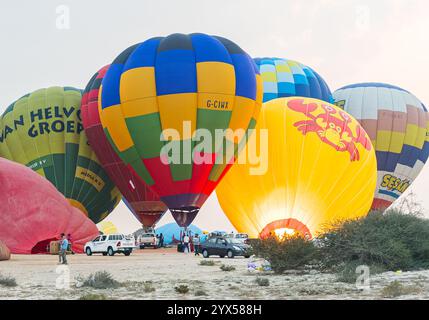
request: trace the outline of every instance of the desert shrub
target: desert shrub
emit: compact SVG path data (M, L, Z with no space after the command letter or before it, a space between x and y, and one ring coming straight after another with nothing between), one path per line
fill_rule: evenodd
M378 212L371 212L368 216L359 219L335 222L325 227L327 231L318 237L320 258L324 268L337 270L347 264L377 266L389 270L410 270L429 267L429 221L414 214L406 214L397 210L392 210L382 214Z
M271 237L264 239L253 240L251 244L253 248L253 252L256 256L264 259L270 262L272 270L276 273L282 273L287 270L292 270L302 268L309 264L316 259L318 250L311 241L298 236L293 236L289 237L286 237L280 240L275 237Z
M381 290L381 295L385 298L393 298L398 297L404 295L414 294L418 294L421 293L422 289L418 286L417 285L413 285L405 286L399 282L400 281L395 280Z
M263 278L257 277L255 281L259 286L269 286L270 284L269 279L267 278Z
M8 276L0 275L0 286L9 287L16 287L17 285L16 279L10 276Z
M156 291L156 288L154 286L152 281L145 281L143 284L143 291L146 293L148 293Z
M90 293L88 294L83 295L78 299L81 300L108 300L108 298L107 296L103 294L98 294Z
M213 266L215 265L215 261L211 260L200 260L199 265L202 266Z
M112 275L109 272L105 271L98 271L93 274L89 275L86 279L81 279L80 281L82 282L82 286L87 287L91 287L97 289L102 289L117 288L121 286L121 283L114 279Z
M233 266L229 265L223 265L223 263L220 267L220 268L222 271L226 271L227 272L236 270L237 269Z
M356 283L357 278L362 274L360 273L356 273L357 268L361 265L360 264L356 262L348 262L344 264L336 267L336 271L337 281L341 282L350 283ZM374 275L386 271L384 267L376 265L370 265L372 266L368 266L370 275Z
M187 294L189 291L190 290L188 286L183 284L179 285L175 287L175 291L181 294Z
M200 290L196 290L194 294L196 296L206 296L208 295L204 290L198 289Z

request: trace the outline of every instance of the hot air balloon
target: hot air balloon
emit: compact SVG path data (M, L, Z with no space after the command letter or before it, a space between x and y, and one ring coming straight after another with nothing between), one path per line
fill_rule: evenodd
M329 102L333 102L331 92L327 84L318 73L309 67L298 62L291 60L279 58L255 58L254 60L260 72L263 83L263 102L267 102L273 99L285 97L299 96L313 98Z
M119 232L117 228L113 222L109 221L103 221L98 225L99 229L102 233L106 235L111 234L115 234Z
M46 253L50 242L59 239L61 233L70 234L73 239L72 246L73 252L82 253L84 244L97 236L98 232L96 225L79 210L69 204L62 194L47 180L23 165L4 159L0 157L0 181L2 188L0 195L0 239L5 243L12 253L23 254L29 254Z
M256 128L245 149L256 145L256 150L260 150L262 157L259 164L253 164L249 161L235 164L217 187L216 191L221 207L238 232L248 234L253 238L297 233L306 237L314 237L328 223L346 218L356 218L367 214L373 198L376 180L376 164L375 153L368 136L356 120L339 108L326 102L309 98L294 97L277 99L264 103ZM267 141L261 138L264 131L268 134Z
M383 211L405 192L421 171L428 158L429 152L429 118L427 110L420 100L408 91L392 85L380 83L360 83L344 87L334 92L335 103L356 118L364 128L370 137L376 151L378 175L376 192L371 209Z
M163 38L153 38L128 48L115 59L102 82L100 118L108 138L114 149L124 162L157 193L170 210L179 225L185 227L191 223L201 207L233 162L233 154L244 136L246 129L255 125L262 99L262 86L258 70L252 59L236 44L224 38L202 34L173 34ZM228 128L230 133L225 138L221 135Z
M86 136L83 131L80 114L81 90L68 87L53 87L46 89L41 89L24 96L9 106L1 117L0 124L0 156L26 165L47 179L68 199L71 204L82 211L93 221L97 223L106 217L114 208L120 200L119 192L99 163L94 153L88 144Z
M109 67L105 66L92 77L87 86L83 94L81 107L82 121L89 143L96 154L103 168L117 187L123 196L123 200L135 216L142 224L146 228L153 227L160 219L167 210L166 206L152 190L137 176L133 174L133 171L129 170L125 164L114 151L106 137L102 126L98 112L99 96L99 90L103 79Z

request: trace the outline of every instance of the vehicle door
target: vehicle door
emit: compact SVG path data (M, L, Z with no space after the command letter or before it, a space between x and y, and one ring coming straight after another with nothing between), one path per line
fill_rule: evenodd
M98 236L93 240L92 240L90 244L90 249L93 251L91 252L96 252L96 247L99 242L99 241L101 237L102 236Z
M211 238L206 241L204 245L207 250L209 254L209 255L213 255L217 254L216 245L216 238Z
M96 248L97 252L106 252L107 250L107 237L106 235L102 235L98 243Z
M216 251L218 252L214 253L217 255L224 256L227 254L227 242L225 238L218 238L216 244Z

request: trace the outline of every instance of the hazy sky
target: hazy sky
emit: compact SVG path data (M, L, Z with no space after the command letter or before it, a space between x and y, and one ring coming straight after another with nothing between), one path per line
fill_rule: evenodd
M412 92L427 105L429 104L429 40L429 21L427 17L429 2L425 0L271 0L156 0L152 1L136 0L119 1L111 0L81 0L65 1L43 0L3 0L0 4L0 30L1 48L0 71L0 111L4 110L9 104L24 94L39 88L54 85L65 85L83 88L94 72L104 65L110 63L124 48L153 36L163 36L177 32L185 33L200 32L223 36L236 42L253 57L270 56L294 59L312 67L324 77L332 90L351 83L371 81L395 84ZM194 222L204 229L232 229L213 195L208 201ZM110 218L124 233L133 231L140 225L127 211L124 205L120 205ZM429 217L429 198L426 194L429 183L429 168L426 167L409 190L413 190L422 202ZM68 22L57 18L65 9L69 11L69 28L64 29ZM173 220L169 214L160 224Z

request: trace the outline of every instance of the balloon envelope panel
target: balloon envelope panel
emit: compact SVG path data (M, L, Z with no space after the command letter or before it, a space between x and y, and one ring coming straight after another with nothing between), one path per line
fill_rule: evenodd
M146 227L153 227L160 219L167 210L166 205L160 200L159 196L150 189L143 181L143 180L133 173L115 152L107 139L101 123L98 111L99 105L99 98L101 83L109 67L105 66L100 71L95 74L89 82L83 94L81 108L83 125L90 144L102 166L122 194L127 205L136 218Z
M298 232L303 235L314 236L320 231L323 225L337 219L354 218L367 214L373 198L376 180L376 162L374 150L366 133L355 119L334 105L315 99L294 97L276 99L264 104L255 131L252 135L245 150L253 146L264 155L258 163L254 162L236 163L226 175L216 190L220 205L238 232L248 233L250 237L265 237L274 232ZM261 134L264 130L269 135L267 140L261 139Z
M322 77L315 71L311 68L298 62L292 60L279 58L255 58L254 60L261 74L263 85L263 102L267 102L273 99L284 97L288 97L297 96L313 98L329 102L333 101L331 92L328 86Z
M224 38L199 34L174 34L163 38L153 38L129 48L117 57L109 69L102 83L101 104L100 117L109 140L121 159L159 195L161 199L169 208L179 225L188 227L205 201L231 165L233 156L227 157L231 150L233 154L246 129L255 125L262 101L262 86L258 70L252 59L237 45ZM203 150L195 150L195 133L197 129L204 129L208 132L211 145ZM225 147L216 142L216 130L229 129L242 129L241 135L237 136L232 135L220 140L224 143ZM201 161L194 161L197 156Z
M114 208L120 200L120 194L111 181L99 163L94 153L88 144L86 136L83 131L80 113L81 91L77 89L68 87L53 87L38 90L21 98L9 106L2 116L1 121L0 155L29 167L50 181L70 202L74 206L86 214L96 223L105 218Z
M98 231L94 223L90 220L79 210L70 205L51 183L30 169L17 163L0 158L0 182L2 186L2 192L0 196L0 238L8 246L12 253L24 254L37 253L46 253L46 248L52 240L58 240L61 233L70 234L72 238L72 247L75 252L79 253L83 252L83 247L86 242L91 240L98 235Z
M393 202L403 194L420 172L427 160L429 153L429 117L426 108L414 95L403 89L392 85L380 83L361 83L344 87L334 92L335 103L356 118L368 133L376 150L378 175L376 192L372 208L382 210L386 209Z

